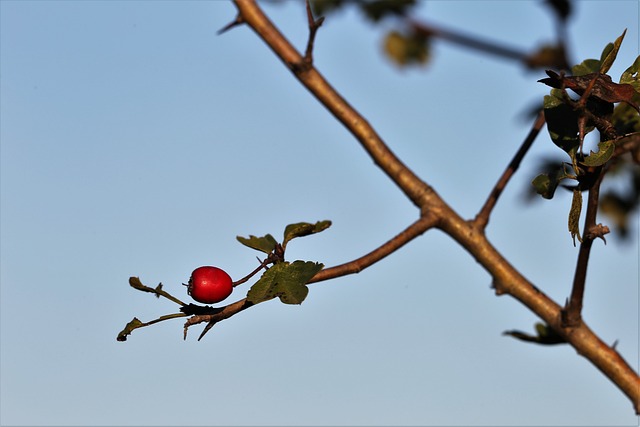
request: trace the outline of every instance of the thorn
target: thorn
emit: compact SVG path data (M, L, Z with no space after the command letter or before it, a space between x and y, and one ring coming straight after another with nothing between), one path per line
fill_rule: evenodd
M231 29L236 26L243 24L245 22L241 15L239 13L234 20L219 30L217 31L217 35L220 35Z
M611 346L611 348L615 350L617 346L619 341L617 340L619 339L616 339Z

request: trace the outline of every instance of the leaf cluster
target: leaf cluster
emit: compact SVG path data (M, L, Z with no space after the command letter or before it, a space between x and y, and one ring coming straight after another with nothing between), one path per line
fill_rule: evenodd
M562 185L573 191L573 199L568 222L571 235L581 241L578 225L582 204L582 191L589 190L603 173L617 163L632 161L637 164L638 152L637 144L631 159L626 159L621 156L627 152L621 147L640 130L640 81L639 77L640 65L640 55L622 74L618 83L613 82L611 77L607 74L615 60L626 32L604 48L599 60L588 59L571 68L571 76L547 70L548 77L538 81L552 87L550 94L544 97L544 111L548 132L553 143L568 155L569 161L537 176L532 182L533 186L538 194L547 199L552 199L557 188L564 179L576 180L576 184L571 186ZM596 130L599 134L598 151L586 154L583 151L584 136ZM632 211L627 207L626 212Z

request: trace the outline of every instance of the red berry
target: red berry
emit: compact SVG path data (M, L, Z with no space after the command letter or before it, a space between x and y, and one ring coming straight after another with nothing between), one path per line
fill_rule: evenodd
M188 294L195 300L201 303L207 304L211 304L219 302L227 298L232 293L233 285L231 277L223 270L219 268L211 266L202 266L194 270L191 275L188 286Z

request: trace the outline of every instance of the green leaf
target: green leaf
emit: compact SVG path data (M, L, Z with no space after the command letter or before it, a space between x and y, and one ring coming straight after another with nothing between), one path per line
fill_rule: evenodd
M620 37L617 38L613 44L608 44L605 48L601 56L601 65L599 71L600 73L605 74L608 72L616 58L621 44L623 40L626 33L626 28Z
M552 179L549 175L545 174L540 174L533 179L532 184L535 188L536 192L546 199L552 199L556 189L558 185L558 182Z
M547 171L549 172L540 174L533 179L532 184L538 194L539 194L546 199L552 199L557 188L560 182L564 179L574 177L567 173L564 164L553 170Z
M592 150L589 155L580 162L581 163L587 166L600 166L604 164L611 158L614 153L615 149L615 143L612 141L603 141L598 144L598 152L594 153Z
M269 254L276 248L277 242L274 237L268 234L263 237L258 237L251 235L247 238L239 236L236 237L238 241L244 245L256 250Z
M416 34L406 35L396 31L392 31L386 34L384 42L384 51L389 58L399 66L416 65L422 65L426 64L430 56L428 39L422 35Z
M577 237L579 242L582 243L582 239L580 235L579 226L579 222L582 206L582 192L577 189L573 191L573 196L568 222L568 228L571 234L572 239L575 247L575 238Z
M125 341L127 340L127 336L131 334L133 330L134 330L140 327L145 326L144 325L140 320L135 317L134 317L117 336L117 341Z
M308 293L308 289L306 283L323 268L323 264L311 262L296 261L292 263L285 262L279 263L268 269L256 283L252 286L247 295L247 300L252 303L255 304L278 297L284 304L302 304Z
M601 61L594 59L588 59L583 61L583 62L572 67L571 71L573 76L581 76L593 73L598 72L601 66Z
M330 227L332 223L328 219L323 221L319 221L314 224L304 222L292 224L287 225L284 232L284 239L282 244L284 248L288 242L293 239L297 237L301 237L321 232Z
M640 92L640 55L635 60L633 64L622 73L620 80L620 84L630 84L634 88L636 92Z
M564 151L573 157L580 144L578 133L578 114L569 106L565 104L562 99L563 90L555 89L551 89L551 95L544 96L544 112L549 134L553 142Z

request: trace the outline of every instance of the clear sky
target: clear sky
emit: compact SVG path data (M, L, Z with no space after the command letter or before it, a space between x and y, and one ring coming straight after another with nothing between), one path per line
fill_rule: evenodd
M331 219L334 226L321 234L292 242L287 256L334 265L354 259L382 244L417 218L418 212L376 167L348 133L305 91L250 29L239 27L219 37L215 32L235 17L235 7L228 1L67 1L3 1L1 7L1 349L1 425L637 425L629 400L597 370L568 346L540 347L501 336L508 329L532 330L537 318L509 296L495 297L488 274L467 254L440 232L432 231L360 274L314 285L302 306L287 306L272 300L219 324L199 343L200 325L182 340L182 318L135 331L124 344L115 336L134 315L145 321L177 310L175 304L129 288L129 275L188 299L182 284L199 265L218 265L238 279L256 266L255 252L236 243L236 235L280 234L287 223ZM370 121L400 157L464 216L472 218L530 128L525 112L549 90L536 81L545 74L443 43L435 44L432 64L421 70L398 70L381 55L382 28L371 26L353 11L328 17L316 38L315 62L322 73ZM542 134L495 210L488 231L491 240L521 272L559 303L568 296L577 252L565 227L571 198L561 193L553 200L526 205L522 195L540 157L561 152ZM593 247L583 313L591 328L638 368L638 221L629 244L611 236ZM423 19L527 49L553 39L553 22L539 1L431 1L420 6ZM638 1L581 1L569 26L574 60L594 58L627 27L627 36L611 74L616 80L638 53ZM264 7L296 46L303 48L307 37L303 2L291 1ZM243 298L248 285L235 289L232 300Z

